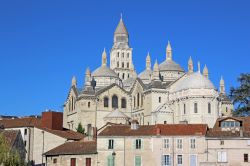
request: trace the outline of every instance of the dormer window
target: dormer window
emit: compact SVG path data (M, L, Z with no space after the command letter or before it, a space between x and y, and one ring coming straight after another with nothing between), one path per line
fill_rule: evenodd
M240 127L240 122L236 121L225 121L221 122L221 127L224 128L235 128Z

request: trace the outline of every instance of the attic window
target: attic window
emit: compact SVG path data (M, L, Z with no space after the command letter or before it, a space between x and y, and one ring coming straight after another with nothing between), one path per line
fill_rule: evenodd
M236 121L225 121L221 122L221 127L224 128L231 128L240 127L240 125L241 127L240 122Z

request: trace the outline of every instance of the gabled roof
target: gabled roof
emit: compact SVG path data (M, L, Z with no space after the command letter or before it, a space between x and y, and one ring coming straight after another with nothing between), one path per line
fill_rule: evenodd
M46 156L64 155L79 155L96 154L97 152L97 146L95 141L87 142L83 142L79 141L77 142L68 142L61 145L45 153Z
M178 135L182 136L201 135L205 135L207 130L207 125L205 124L166 124L162 125L158 124L159 125L149 125L139 126L139 128L135 130L132 130L130 125L115 125L107 126L104 130L100 132L98 136L154 136L158 135L156 130L160 130L160 135L165 136L178 136Z
M18 135L20 132L19 130L4 130L0 129L0 134L3 135L3 136L7 143L10 148L12 148L16 140Z

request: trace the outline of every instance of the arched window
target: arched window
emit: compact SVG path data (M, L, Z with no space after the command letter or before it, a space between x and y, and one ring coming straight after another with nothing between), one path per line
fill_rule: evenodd
M161 97L159 97L159 103L161 103Z
M129 53L127 53L127 58L129 58Z
M127 68L129 68L129 63L127 63Z
M117 56L119 59L119 52L117 52Z
M90 108L90 102L88 102L88 108Z
M104 97L104 107L109 107L109 98L108 97Z
M184 104L183 107L183 114L186 114L186 104Z
M208 103L208 112L210 115L211 111L211 103Z
M112 108L118 108L118 98L115 94L112 98Z
M122 79L125 79L125 74L123 72Z
M124 53L122 53L122 58L124 58Z
M194 103L194 113L198 113L198 103Z
M128 75L128 79L130 77L129 73Z
M119 62L117 62L117 66L119 69Z
M121 106L122 108L126 108L127 103L125 98L122 98L121 102Z
M137 107L141 106L140 105L140 94L138 92L137 97Z
M124 62L122 62L122 68L124 68Z

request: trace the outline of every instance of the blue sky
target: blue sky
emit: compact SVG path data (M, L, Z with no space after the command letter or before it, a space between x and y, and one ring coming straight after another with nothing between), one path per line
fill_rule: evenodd
M133 59L137 72L141 72L145 67L145 58L148 50L154 60L161 62L165 59L165 48L168 40L172 41L173 59L186 69L189 56L192 56L195 64L199 60L202 66L207 65L210 73L210 77L216 87L218 87L220 76L224 76L227 92L231 86L237 86L236 79L240 73L250 72L249 62L250 58L250 1L246 0L188 0L164 0L160 1L154 0L139 1L129 0L84 1L80 0L69 1L63 0L27 0L23 1L17 0L1 0L0 5L0 74L1 78L0 85L0 114L9 115L22 115L39 114L46 109L62 110L62 106L67 96L73 74L77 77L79 87L83 86L83 82L85 70L89 66L92 71L101 64L101 54L105 46L108 51L112 47L113 34L120 17L120 13L123 13L123 18L130 35L130 44L133 49Z

